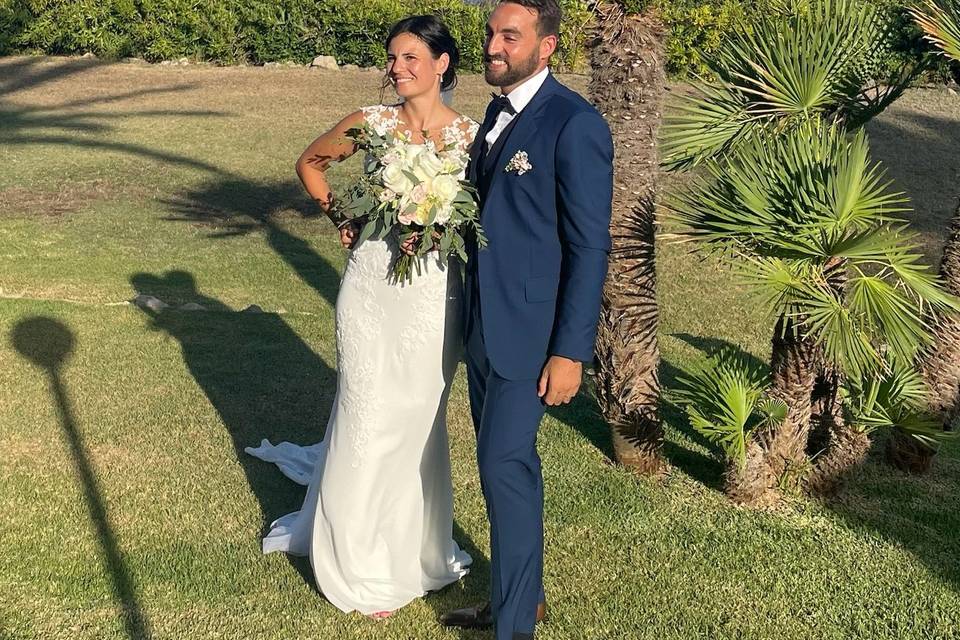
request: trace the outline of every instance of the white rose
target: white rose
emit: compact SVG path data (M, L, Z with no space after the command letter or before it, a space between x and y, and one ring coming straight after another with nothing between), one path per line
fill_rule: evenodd
M406 175L399 164L391 164L384 168L382 174L381 173L384 186L391 191L400 194L406 193L413 188L413 183Z
M419 156L423 153L423 149L421 145L404 145L402 148L401 156L408 167L414 166Z
M452 175L440 175L433 180L433 192L442 203L446 204L452 202L460 190L460 185L458 180Z
M450 205L446 205L441 207L437 213L436 219L434 221L435 224L444 225L450 220L452 213L452 208Z
M414 173L421 181L426 182L438 176L441 172L443 168L443 162L433 153L422 153L418 155L416 164L414 169Z

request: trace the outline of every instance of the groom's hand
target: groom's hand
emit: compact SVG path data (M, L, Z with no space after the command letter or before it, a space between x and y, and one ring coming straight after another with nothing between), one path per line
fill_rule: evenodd
M553 355L548 360L543 369L538 385L538 394L548 406L553 406L569 403L578 392L582 379L582 363L562 356Z

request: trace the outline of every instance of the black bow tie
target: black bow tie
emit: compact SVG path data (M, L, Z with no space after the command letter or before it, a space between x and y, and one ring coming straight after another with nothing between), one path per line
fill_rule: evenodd
M494 105L494 117L498 116L501 112L506 112L512 115L516 115L517 112L507 96L503 95L498 95L491 93Z

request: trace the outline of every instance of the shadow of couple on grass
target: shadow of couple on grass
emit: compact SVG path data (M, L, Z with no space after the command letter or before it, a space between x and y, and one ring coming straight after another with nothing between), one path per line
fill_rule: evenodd
M293 484L274 466L244 453L245 446L257 446L264 437L275 444L286 440L298 444L312 444L322 439L335 395L337 372L289 324L283 314L234 311L219 299L200 291L193 274L177 269L160 274L137 273L129 280L136 293L155 296L167 302L200 304L206 311L189 311L172 308L157 312L142 308L152 328L173 337L181 347L185 365L229 431L235 453L263 515L265 532L271 520L300 508L306 489ZM340 277L339 270L305 240L289 230L282 218L313 218L311 203L304 197L301 186L293 182L266 183L232 178L211 181L163 203L171 213L167 221L193 224L208 231L211 240L223 241L241 235L258 233L291 270L318 295L317 306L335 307ZM487 598L489 562L470 535L454 521L454 539L475 559L468 579L429 596L426 601L440 613ZM316 588L308 558L287 557L311 587ZM331 323L330 316L305 316L303 322ZM318 219L316 230L329 232L327 220Z
M138 293L151 295L176 294L180 299L202 305L206 311L183 311L172 308L159 311L143 310L149 317L150 327L174 338L180 346L186 366L229 432L235 455L243 470L246 481L261 507L265 531L273 519L300 508L306 489L291 482L275 466L255 458L244 451L245 447L256 446L265 438L276 444L283 441L304 445L320 442L331 410L336 388L336 371L321 358L286 321L282 315L274 313L233 311L222 302L198 291L193 276L185 271L172 271L159 275L139 272L130 280ZM482 598L476 576L483 576L488 568L487 562L469 535L455 524L454 538L474 558L473 575L465 584L471 597ZM291 564L316 591L316 587L308 558L287 556ZM462 596L449 589L441 592L451 597L429 597L429 602L441 601L447 604L442 611L462 605ZM258 532L250 531L251 540Z

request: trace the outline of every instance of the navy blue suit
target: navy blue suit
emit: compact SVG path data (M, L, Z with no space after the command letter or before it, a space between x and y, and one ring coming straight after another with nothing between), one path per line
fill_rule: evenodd
M468 243L469 258L466 271L466 356L472 414L478 438L478 464L491 527L491 599L498 640L532 639L537 604L543 597L543 484L535 437L546 407L536 393L543 366L551 354L591 362L610 245L609 225L612 194L612 143L607 123L589 103L549 75L534 97L506 128L487 155L484 138L497 116L492 103L473 145L469 176L478 189L482 224L490 244L479 251L475 243ZM526 152L531 169L522 174L504 169L519 151Z

